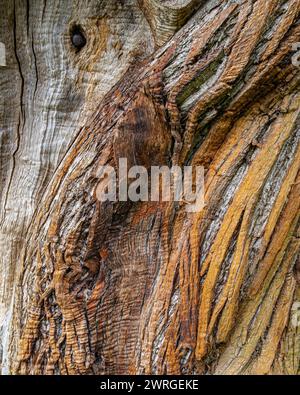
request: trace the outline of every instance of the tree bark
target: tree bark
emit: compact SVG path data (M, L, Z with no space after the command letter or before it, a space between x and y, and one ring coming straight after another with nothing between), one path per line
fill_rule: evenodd
M299 69L292 62L293 44L300 41L300 4L298 0L184 1L129 0L100 2L2 1L0 39L6 46L7 66L0 69L1 101L1 207L1 304L2 372L19 374L299 374L300 344L297 308L299 301L300 110ZM129 163L149 167L155 165L202 165L205 169L205 208L198 213L188 213L184 204L173 202L98 202L95 192L98 184L97 169L107 163L117 169L119 158L128 158ZM79 34L85 45L76 46L75 34Z

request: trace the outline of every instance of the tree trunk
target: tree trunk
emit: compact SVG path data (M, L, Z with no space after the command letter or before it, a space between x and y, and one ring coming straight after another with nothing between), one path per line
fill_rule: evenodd
M1 253L0 312L2 373L24 374L299 374L300 344L299 330L300 280L299 244L300 140L300 72L293 60L293 45L300 41L300 4L298 0L228 0L109 1L1 0L0 40L6 48L6 66L0 68L1 196ZM205 207L198 213L188 213L184 202L98 202L95 191L99 182L97 175L98 166L108 164L118 169L118 158L127 158L130 163L144 166L201 165L205 167Z

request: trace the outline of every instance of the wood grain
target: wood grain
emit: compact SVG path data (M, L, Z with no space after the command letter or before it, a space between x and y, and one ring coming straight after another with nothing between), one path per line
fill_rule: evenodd
M36 202L26 220L17 219L26 240L9 252L12 260L5 259L8 268L3 277L16 291L3 297L5 309L14 300L10 331L6 329L5 369L18 374L293 374L299 373L299 329L293 325L292 308L299 299L298 265L299 259L300 113L299 69L291 64L292 44L300 40L300 4L297 0L217 1L205 1L175 35L161 38L166 43L158 42L149 21L149 10L134 8L144 24L139 28L150 33L143 54L126 70L123 60L113 78L114 86L91 89L94 80L86 74L94 61L107 63L108 45L112 23L106 23L104 15L96 24L105 33L101 40L93 30L95 50L83 47L78 54L70 52L70 58L84 68L78 83L86 93L75 116L69 109L51 130L58 132L75 130L71 138L60 145L61 157L52 162L53 172L46 171L44 184L33 182ZM98 202L95 195L98 165L109 164L116 168L118 157L127 157L130 162L148 167L154 164L203 165L205 169L205 209L198 213L186 213L185 206L170 202ZM22 135L36 139L38 128L36 123L30 128L22 130ZM19 174L25 168L18 163L15 179L25 181ZM43 145L52 154L51 146L46 139ZM14 204L16 215L26 214ZM32 100L26 96L23 112ZM70 102L70 93L65 93L65 105ZM13 199L6 196L6 211ZM8 271L19 277L8 280ZM26 92L27 83L24 78L22 90ZM136 48L137 38L130 44ZM52 136L53 144L60 139ZM19 194L27 189L18 187Z

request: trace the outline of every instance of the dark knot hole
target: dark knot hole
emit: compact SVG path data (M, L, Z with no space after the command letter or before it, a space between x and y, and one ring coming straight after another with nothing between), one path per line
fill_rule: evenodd
M77 51L81 50L86 44L86 38L83 30L81 26L79 25L75 25L71 28L70 35L72 45L76 48Z

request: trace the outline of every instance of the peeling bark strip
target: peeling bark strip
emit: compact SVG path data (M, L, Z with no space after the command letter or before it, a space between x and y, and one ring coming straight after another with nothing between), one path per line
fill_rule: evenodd
M164 34L161 16L169 6L177 16L175 1L166 1L158 8L156 0L138 2L151 27L157 46L164 45L146 59L136 60L115 86L105 96L91 117L92 104L83 127L78 127L74 141L64 153L64 158L42 186L43 196L26 226L26 242L16 255L19 277L15 292L13 316L5 354L5 363L13 373L30 374L188 374L248 374L299 373L299 327L294 327L291 313L293 304L299 300L299 283L295 274L299 266L300 120L300 72L292 63L293 43L300 41L300 4L298 0L265 0L181 2L186 11ZM107 164L115 167L122 156L135 165L203 165L206 170L206 207L199 213L187 214L184 206L171 202L98 202L95 195L98 167ZM90 56L96 61L106 47L103 41L97 41L93 51L91 42L99 36L86 34L86 45L77 53L75 48L67 49L80 65L88 65ZM20 112L18 118L19 140L25 131L27 109L23 108L27 84L18 53L16 51L21 78ZM95 25L102 26L109 26L104 17ZM184 23L180 31L171 36Z

